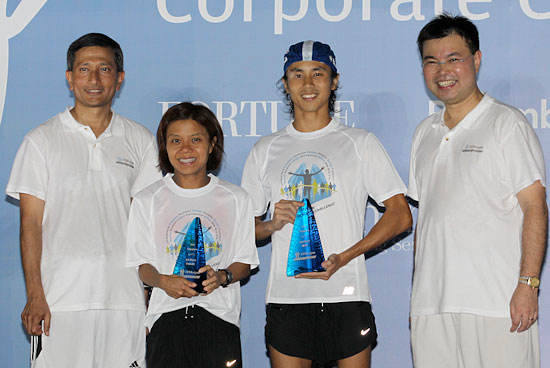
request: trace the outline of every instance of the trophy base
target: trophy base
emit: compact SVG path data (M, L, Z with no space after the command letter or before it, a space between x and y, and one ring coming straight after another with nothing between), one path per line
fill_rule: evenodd
M296 269L292 270L289 272L287 272L287 276L291 277L295 276L299 274L305 273L316 272L323 272L327 269L322 268L318 269L310 269L299 267Z
M202 282L206 280L207 279L207 275L206 272L205 272L198 274L199 278L189 280L197 284L197 286L192 289L194 290L200 294L205 293L204 288L202 284Z

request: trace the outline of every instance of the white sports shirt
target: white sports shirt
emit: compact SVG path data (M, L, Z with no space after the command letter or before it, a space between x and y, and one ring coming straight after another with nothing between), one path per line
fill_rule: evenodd
M156 167L158 158L156 144L153 136L146 128L113 112L112 120L106 130L97 138L90 128L77 122L68 109L27 133L16 156L6 191L8 195L18 199L20 193L30 194L45 201L42 231L41 275L46 299L52 312L100 309L145 310L142 288L136 270L125 267L125 252L127 220L131 198L138 191L162 176Z
M259 263L255 242L254 229L254 219L249 197L244 190L213 175L209 175L211 181L205 186L198 189L185 189L178 186L169 174L139 193L134 199L131 207L128 232L127 266L136 267L142 264L151 264L162 274L173 274L174 268L183 239L187 234L187 229L196 216L200 218L203 232L206 263L216 270L229 267L234 262L249 264L254 269ZM145 323L150 329L156 320L164 313L180 309L192 305L201 306L216 316L239 327L240 312L241 308L240 283L236 281L225 288L219 287L207 296L201 295L195 297L174 299L158 288L153 289Z
M282 199L301 200L306 196L312 204L319 231L325 258L334 253L338 253L352 246L363 238L366 205L369 195L379 204L397 194L404 193L406 189L384 148L373 134L364 130L348 127L332 120L327 126L317 131L305 133L297 131L292 124L276 133L260 139L255 145L246 162L243 174L242 185L252 197L255 217L263 215L271 202L271 207ZM364 258L357 257L340 269L328 280L297 279L286 276L287 260L293 225L288 224L272 235L272 250L270 272L266 298L268 303L286 303L290 304L351 301L371 301Z

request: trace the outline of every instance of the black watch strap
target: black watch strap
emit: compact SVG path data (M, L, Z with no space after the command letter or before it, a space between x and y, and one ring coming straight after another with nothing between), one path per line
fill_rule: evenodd
M225 288L226 287L233 281L233 275L231 271L227 269L222 269L218 270L221 271L225 272L226 276L226 278L225 282L220 285L221 286Z

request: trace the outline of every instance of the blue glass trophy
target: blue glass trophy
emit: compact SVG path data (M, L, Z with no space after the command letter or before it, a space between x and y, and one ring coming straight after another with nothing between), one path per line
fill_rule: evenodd
M174 269L173 274L182 276L188 280L194 282L197 286L193 289L199 293L204 293L202 282L206 279L206 272L201 273L197 272L200 268L206 265L205 258L203 235L200 218L196 217L189 226L185 234L180 234L180 236L184 236L183 243L176 238L176 244L181 244L181 245Z
M321 272L326 270L320 265L324 260L324 256L321 242L317 225L311 205L306 197L303 201L305 205L298 209L295 220L289 250L287 265L287 276L292 277L300 273L315 272Z

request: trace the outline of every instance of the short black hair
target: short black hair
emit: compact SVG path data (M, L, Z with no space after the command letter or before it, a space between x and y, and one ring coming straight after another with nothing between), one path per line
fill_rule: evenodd
M423 27L418 36L417 43L421 57L423 57L423 46L425 41L447 37L452 34L456 34L462 37L466 43L471 53L473 54L479 50L479 34L476 26L467 18L463 16L454 16L448 13L442 13L433 19Z
M157 141L159 152L159 168L166 173L174 173L174 169L169 159L166 147L166 134L168 126L173 122L181 120L192 120L200 124L207 130L209 137L209 142L214 144L212 152L209 156L207 163L207 170L216 170L219 166L222 160L224 151L224 138L222 129L215 115L205 106L188 102L182 102L171 107L166 111L161 120L157 132Z
M294 118L295 113L293 100L292 102L290 95L286 90L283 81L288 82L287 76L285 71L285 74L279 79L277 83L277 87L283 95L283 101L286 107L285 112L290 114ZM339 82L335 90L331 90L329 98L329 112L332 117L335 111L335 103L337 99L336 91L340 88ZM330 68L331 74L331 79L333 80L339 75Z
M123 62L123 53L119 44L108 36L100 33L89 33L82 36L70 44L67 53L67 70L72 72L74 64L76 52L84 47L95 46L110 48L114 54L116 64L117 72L121 72L124 71Z

